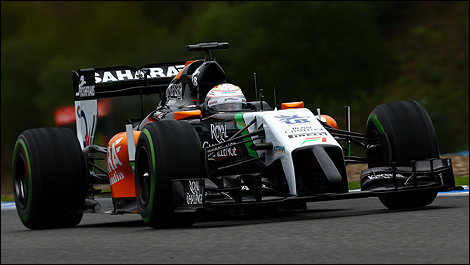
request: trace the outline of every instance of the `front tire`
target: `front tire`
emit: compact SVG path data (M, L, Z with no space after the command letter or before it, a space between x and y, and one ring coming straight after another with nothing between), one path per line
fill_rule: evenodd
M149 124L143 129L138 141L136 149L136 157L135 178L137 203L142 218L147 225L154 228L160 228L180 226L191 226L195 221L195 213L179 214L174 213L175 207L173 203L171 183L173 179L196 178L201 178L202 160L201 148L199 137L193 127L186 122L178 121L157 121Z
M82 153L81 148L75 135L71 129L57 127L59 128L43 128L27 130L20 134L15 145L13 157L13 184L15 203L19 217L24 226L31 229L37 229L67 227L72 227L78 225L82 219L86 188L86 172L85 159Z
M432 122L426 110L417 101L398 101L384 104L377 106L371 113L368 119L366 127L366 134L373 137L380 133L386 133L389 138L391 159L386 155L382 157L375 155L369 162L369 168L376 166L391 166L391 162L396 162L396 166L400 166L411 167L410 160L424 160L434 158L439 158L439 152L437 140ZM383 205L390 209L417 207L423 207L433 202L437 195L437 190L431 191L378 196ZM428 176L431 178L437 180L435 176Z

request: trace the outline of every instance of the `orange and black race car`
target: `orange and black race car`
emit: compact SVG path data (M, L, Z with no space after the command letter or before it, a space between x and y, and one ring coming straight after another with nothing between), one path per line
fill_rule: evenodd
M350 131L349 107L345 107L346 130L341 130L332 117L304 108L303 102L284 102L281 109L273 108L263 100L261 89L256 93L260 100L248 101L239 87L226 82L225 72L213 57L213 50L227 49L230 44L213 42L186 46L188 52L204 52L205 59L183 62L146 65L140 68L120 67L82 69L73 73L77 133L63 127L30 129L21 133L14 148L13 177L15 202L19 217L26 228L35 229L76 226L80 222L84 213L140 214L144 222L151 227L189 226L198 220L199 212L243 214L262 209L272 211L296 211L306 209L306 202L373 197L378 197L387 208L423 207L432 203L439 191L448 191L456 188L450 159L441 159L432 121L424 108L415 101L391 102L374 107L368 119L365 134ZM137 120L126 117L126 129L112 137L107 146L97 146L94 142L98 113L97 100L104 98L145 95L160 94L160 102L155 110ZM369 168L361 172L361 191L349 192L345 166L352 163L366 163ZM365 150L365 157L350 155L351 143ZM94 187L98 184L110 184L111 191L106 193ZM105 169L97 164L98 159L107 161Z

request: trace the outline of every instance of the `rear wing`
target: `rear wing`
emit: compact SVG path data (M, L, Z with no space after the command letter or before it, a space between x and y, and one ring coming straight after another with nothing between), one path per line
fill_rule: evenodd
M152 94L159 93L162 88L166 88L174 77L184 68L186 62L177 62L175 63L149 64L139 68L128 67L128 66L104 68L97 68L81 69L77 72L72 70L75 101L84 100L125 96L144 94Z
M184 67L186 62L177 62L173 63L150 64L139 68L135 68L126 66L105 68L95 68L81 69L77 72L72 70L75 105L77 136L82 149L93 144L97 121L98 114L97 99L137 95L145 95L161 93L169 85L172 80Z

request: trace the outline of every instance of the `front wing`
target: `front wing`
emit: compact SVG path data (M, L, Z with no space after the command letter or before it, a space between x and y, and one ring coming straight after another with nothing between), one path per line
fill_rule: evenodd
M229 175L210 178L188 179L181 179L173 180L172 186L173 194L173 201L176 207L175 212L190 212L211 210L219 208L244 208L286 204L286 203L322 201L374 197L378 197L391 194L401 194L430 191L448 191L460 188L455 186L454 177L452 171L451 161L448 159L436 159L420 161L413 161L412 167L387 167L374 168L383 172L389 173L393 176L389 179L389 184L367 190L339 193L328 193L306 196L289 196L285 197L269 195L264 197L263 186L261 182L261 174L255 174ZM418 181L419 176L435 174L440 176L440 182L424 182ZM397 174L409 174L410 185L406 186L398 185Z

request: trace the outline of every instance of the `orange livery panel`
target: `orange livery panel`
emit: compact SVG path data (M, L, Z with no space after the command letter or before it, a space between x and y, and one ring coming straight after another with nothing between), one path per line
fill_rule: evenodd
M127 140L127 132L122 132L115 135L108 143L107 156L107 169L111 186L112 198L135 197L135 188L134 175L129 160ZM133 131L134 141L136 144L137 142L141 131Z

